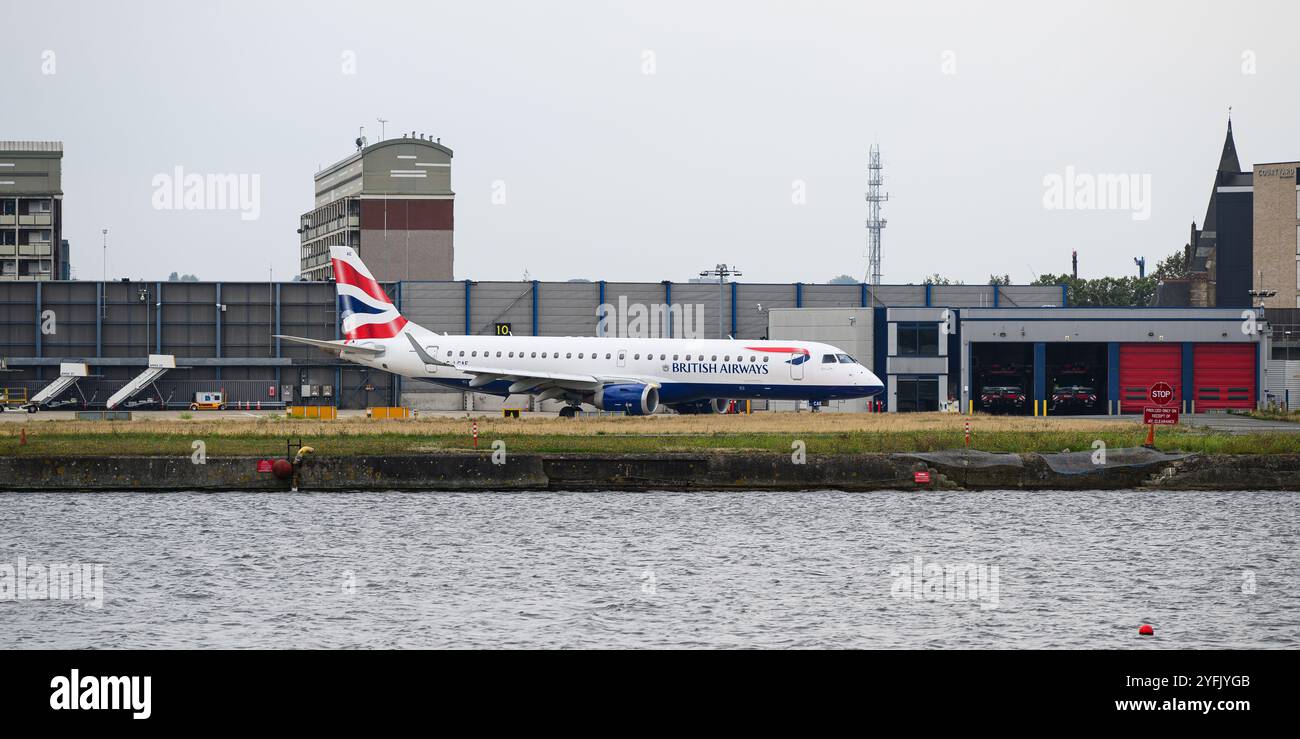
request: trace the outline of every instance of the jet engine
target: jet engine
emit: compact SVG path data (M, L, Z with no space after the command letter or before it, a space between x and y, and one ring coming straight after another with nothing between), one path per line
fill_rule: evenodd
M731 400L722 398L715 398L675 404L668 406L680 414L708 414L712 413L723 414L729 410Z
M637 383L607 384L595 392L589 402L597 408L607 411L623 411L628 415L636 416L653 414L659 408L659 392L656 386Z

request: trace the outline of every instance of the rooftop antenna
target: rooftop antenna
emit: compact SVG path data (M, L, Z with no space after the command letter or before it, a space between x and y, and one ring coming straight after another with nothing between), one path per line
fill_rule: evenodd
M377 119L381 126L381 141L386 140L385 129L386 131L385 125L388 121L388 119L378 118Z
M366 145L366 139L364 135L364 126L359 126L359 135L355 142L358 150L363 149Z
M101 231L103 238L103 242L102 253L103 257L102 262L103 264L101 281L106 282L107 280L107 237L108 229L104 227Z
M872 286L879 286L881 282L881 254L882 232L887 223L886 219L881 219L881 203L889 200L888 193L882 193L883 178L879 144L873 144L869 149L868 180L868 190L865 198L868 205L868 217L866 224L868 231L868 271L866 282Z

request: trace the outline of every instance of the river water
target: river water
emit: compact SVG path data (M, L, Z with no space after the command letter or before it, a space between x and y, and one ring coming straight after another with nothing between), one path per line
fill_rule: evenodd
M0 648L317 647L431 647L1086 648L1300 647L1300 494L1263 492L587 493L388 493L220 493L0 493ZM51 564L79 564L80 581L40 589ZM1155 637L1136 635L1143 622L1154 625Z

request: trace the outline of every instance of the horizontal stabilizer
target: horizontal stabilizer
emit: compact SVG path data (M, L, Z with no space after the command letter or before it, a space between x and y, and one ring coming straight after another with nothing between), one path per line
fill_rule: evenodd
M273 335L273 337L316 347L328 352L339 354L344 352L372 356L378 356L384 354L384 348L379 348L352 344L345 341L330 341L283 335Z

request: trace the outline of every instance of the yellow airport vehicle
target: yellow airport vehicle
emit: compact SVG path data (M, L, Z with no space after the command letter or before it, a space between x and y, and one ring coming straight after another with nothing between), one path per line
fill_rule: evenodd
M28 397L26 387L19 387L17 388L0 388L0 408L21 408L28 404Z
M225 397L223 392L207 392L201 391L195 393L194 399L189 406L190 411L207 410L226 410L226 406Z

